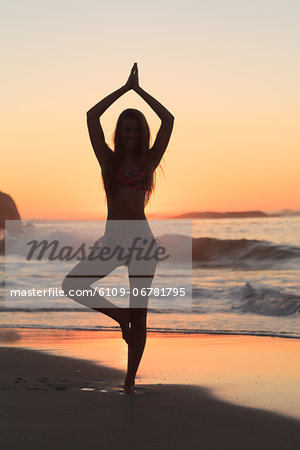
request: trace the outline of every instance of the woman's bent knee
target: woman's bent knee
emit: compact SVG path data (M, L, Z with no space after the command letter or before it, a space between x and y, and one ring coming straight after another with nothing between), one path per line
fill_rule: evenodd
M61 287L62 285L62 290L63 290L65 295L67 296L71 296L69 294L71 290L73 288L71 280L67 277L65 277L63 281Z
M79 292L83 292L85 290L91 289L89 285L81 279L72 278L68 276L66 276L62 283L62 291L63 289L65 295L71 298L75 296L77 291Z

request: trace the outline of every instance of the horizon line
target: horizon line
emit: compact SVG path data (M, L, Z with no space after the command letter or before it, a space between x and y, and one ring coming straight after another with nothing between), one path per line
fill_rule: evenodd
M151 213L147 215L147 219L170 219L181 218L180 216L196 214L227 214L232 213L249 213L253 212L270 214L281 213L300 213L300 207L298 208L267 209L263 210L257 209L246 210L242 209L234 210L207 210L199 211L177 212L167 214L163 213ZM85 221L107 220L107 217L103 215L99 215L91 216L87 215L79 217L77 214L77 217L61 217L55 218L51 217L27 216L24 217L20 220L61 220L65 221L70 220Z

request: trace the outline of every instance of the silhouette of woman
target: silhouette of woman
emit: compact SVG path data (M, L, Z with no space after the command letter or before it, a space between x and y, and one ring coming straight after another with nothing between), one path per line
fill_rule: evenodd
M140 87L138 77L138 68L135 62L126 84L103 99L88 111L87 116L88 129L93 149L101 167L103 181L107 199L108 213L105 233L100 242L100 246L108 245L128 247L128 237L131 244L137 234L150 241L154 238L145 215L144 209L154 188L155 172L167 147L172 131L174 118L166 108ZM140 290L151 286L155 271L157 262L154 258L146 262L133 260L126 264L118 259L111 258L105 261L82 261L68 274L63 282L63 289L70 298L95 310L103 313L115 320L121 327L122 335L128 346L128 359L127 372L124 384L124 392L128 394L134 393L135 377L144 350L146 339L146 321L148 297L139 295ZM122 112L118 119L114 136L114 152L106 144L104 134L99 119L104 112L119 98L132 88L151 107L161 120L161 125L153 146L149 148L150 133L146 119L140 111L133 109L128 109ZM95 296L92 301L87 298L68 295L71 289L90 287L91 284L107 275L120 265L127 265L128 269L130 292L130 308L120 308L107 300L97 292L97 307L95 307ZM132 225L138 224L137 228L133 226L135 232L129 230ZM138 294L132 295L134 288Z

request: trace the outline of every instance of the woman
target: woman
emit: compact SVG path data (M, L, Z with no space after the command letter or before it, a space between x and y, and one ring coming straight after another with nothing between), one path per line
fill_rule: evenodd
M107 224L105 234L100 245L120 245L125 247L131 244L125 244L127 237L132 244L133 236L139 235L149 241L153 237L145 215L144 209L154 188L154 173L161 160L166 149L172 132L174 117L155 99L141 88L139 84L137 63L135 63L126 84L106 97L87 112L87 121L90 138L96 156L101 167L108 208ZM74 268L63 282L63 290L73 299L109 316L120 325L123 337L128 345L128 362L127 373L124 384L125 393L134 393L135 376L144 350L146 339L146 319L148 298L137 295L133 296L132 292L140 292L140 289L150 287L155 273L156 262L153 258L146 263L134 260L127 264L129 277L130 291L130 308L119 308L98 294L97 298L99 305L90 305L81 297L77 298L68 294L70 289L78 288L83 289L108 274L117 267L125 264L114 258L109 260L94 262L83 261ZM119 98L131 89L141 96L161 119L161 125L153 146L149 148L150 133L146 119L140 111L133 109L128 109L122 112L118 120L114 137L115 150L113 152L106 143L99 119L106 110ZM124 225L120 236L120 221ZM97 275L95 275L95 264L97 264ZM83 272L89 276L80 277Z

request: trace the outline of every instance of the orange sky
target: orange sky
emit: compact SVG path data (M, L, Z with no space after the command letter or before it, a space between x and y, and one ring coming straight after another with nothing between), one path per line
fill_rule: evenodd
M300 209L299 68L299 28L296 21L298 5L288 9L274 3L271 11L264 3L255 1L243 6L231 0L224 9L220 0L215 2L220 8L196 2L177 8L168 22L170 11L164 3L155 30L146 27L155 19L153 13L136 10L130 16L121 2L114 13L115 33L108 39L110 28L108 24L99 26L103 11L98 3L76 5L71 12L67 2L43 6L32 0L28 8L6 5L1 32L7 45L4 56L3 87L1 120L2 130L1 190L13 196L23 218L74 219L92 219L105 217L106 208L99 168L88 139L85 116L86 111L104 96L124 84L134 61L139 62L141 86L165 105L175 115L175 127L165 158L163 177L159 172L156 193L147 207L148 214L162 216L192 211L215 210L219 211L260 209L266 211L286 208ZM136 107L146 113L154 137L160 123L148 106L133 93L129 93L110 109L102 119L108 144L118 115L126 107Z

